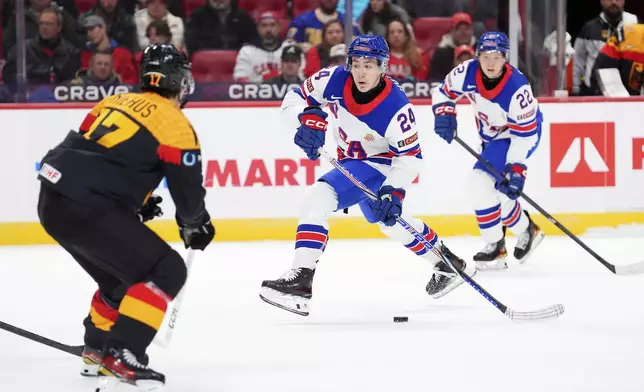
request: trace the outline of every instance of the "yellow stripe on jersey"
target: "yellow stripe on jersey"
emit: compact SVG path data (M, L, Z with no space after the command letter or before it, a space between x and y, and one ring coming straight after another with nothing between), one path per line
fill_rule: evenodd
M126 295L120 305L119 309L119 313L130 318L145 324L156 330L159 329L164 318L165 312L150 304L130 296Z

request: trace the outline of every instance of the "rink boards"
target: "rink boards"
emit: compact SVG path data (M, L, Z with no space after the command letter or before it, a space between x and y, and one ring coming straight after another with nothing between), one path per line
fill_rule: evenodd
M609 100L601 99L540 100L545 123L539 148L528 162L528 178L525 192L576 234L594 227L609 227L644 222L644 100ZM200 138L203 150L204 184L208 192L206 202L217 228L218 239L236 241L274 239L292 239L301 204L306 198L306 188L331 167L325 162L310 162L293 142L294 130L283 128L276 103L247 103L235 105L201 104L185 110ZM39 185L36 175L39 159L52 147L62 140L67 132L78 127L88 110L87 105L0 105L0 130L4 147L0 160L3 187L0 193L0 245L43 243L52 243L38 223L36 208ZM419 131L425 166L416 183L409 189L404 208L416 216L422 217L441 235L479 235L469 198L468 177L475 160L457 143L448 145L433 133L433 116L428 102L416 102L415 116ZM364 222L358 208L352 208L347 216L338 212L331 220L331 238L380 238L378 227ZM174 210L169 193L162 183L157 193L164 198L163 208L166 219L150 224L165 239L178 241L178 232L173 220ZM473 107L465 103L458 106L459 135L473 147L477 146L478 139ZM560 234L558 229L537 216L547 234ZM525 209L534 210L523 201Z

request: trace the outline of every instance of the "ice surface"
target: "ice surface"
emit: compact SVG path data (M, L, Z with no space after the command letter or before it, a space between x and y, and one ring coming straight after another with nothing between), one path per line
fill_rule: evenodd
M644 391L644 276L616 277L566 237L548 236L526 265L520 266L513 260L508 271L479 273L477 280L490 292L514 310L532 310L556 303L565 303L566 313L559 319L529 323L512 323L466 284L439 300L431 300L423 290L432 270L428 264L399 245L388 240L346 241L332 239L316 273L311 315L306 319L262 303L257 294L262 279L277 278L291 266L291 242L216 243L195 258L181 313L170 349L150 348L152 365L168 376L167 391L213 392L315 392L467 391L585 391ZM73 345L82 344L82 322L95 285L62 249L50 246L0 248L0 320ZM93 392L94 381L78 376L79 359L0 330L0 392ZM617 236L599 232L582 237L594 250L614 264L627 264L644 259L642 230L628 230ZM445 242L457 254L471 257L482 245L477 238L445 238ZM393 316L409 316L408 324L392 323Z

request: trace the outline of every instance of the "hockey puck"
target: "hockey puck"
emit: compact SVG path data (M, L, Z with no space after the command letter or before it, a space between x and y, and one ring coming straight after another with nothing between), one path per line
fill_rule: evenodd
M408 322L409 318L407 317L393 317L393 321L397 323Z

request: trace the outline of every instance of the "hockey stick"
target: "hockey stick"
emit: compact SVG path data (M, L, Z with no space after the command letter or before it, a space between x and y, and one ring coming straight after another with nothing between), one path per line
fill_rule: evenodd
M444 256L440 250L435 247L419 232L402 218L400 216L395 220L421 243L441 259L456 273L466 282L500 311L512 320L534 320L559 317L564 313L564 306L560 304L550 306L541 310L524 312L514 311L496 299L468 275L460 270L456 269L449 259ZM319 150L320 154L326 159L339 171L367 195L370 199L375 200L379 199L375 194L348 171L332 156L322 147Z
M619 275L631 275L644 273L644 261L628 265L621 266L617 266L608 262L596 253L551 215L524 193L520 191L520 196L558 228L562 231L614 274ZM482 156L476 152L467 144L457 136L453 138L473 156L491 173L499 180L504 180L500 173L488 162Z
M187 283L186 283L175 299L172 301L171 305L167 310L162 325L160 329L155 337L154 342L158 345L165 348L169 346L179 313L181 304L182 303ZM186 268L189 274L194 257L196 252L192 249L189 249L186 259Z
M33 341L59 350L80 357L82 353L84 346L72 346L61 343L47 338L37 334L33 333L12 325L0 321L0 329L7 331L22 337Z

